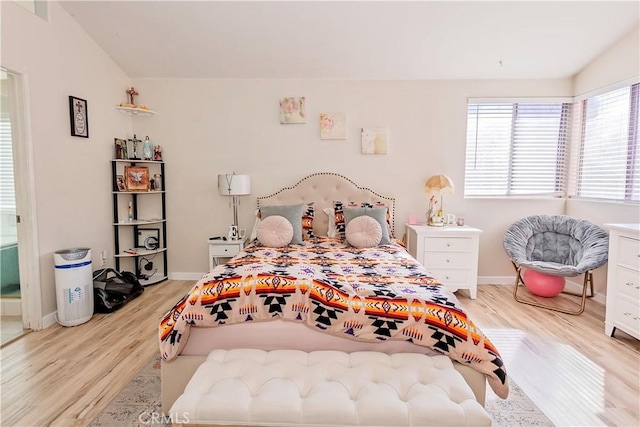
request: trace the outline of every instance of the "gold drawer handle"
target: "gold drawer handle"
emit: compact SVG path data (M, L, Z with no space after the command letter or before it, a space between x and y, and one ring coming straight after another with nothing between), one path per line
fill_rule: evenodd
M630 316L631 314L631 312L624 312L623 314L626 316Z
M628 286L632 286L635 284L632 282L626 282L625 285Z
M446 246L449 247L452 245L449 243L448 242Z

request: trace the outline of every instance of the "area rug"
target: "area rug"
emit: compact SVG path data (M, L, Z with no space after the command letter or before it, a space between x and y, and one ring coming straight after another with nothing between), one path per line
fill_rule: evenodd
M102 413L91 422L90 426L171 426L171 418L163 415L161 409L160 354L152 358L138 374L107 406ZM494 395L489 389L485 407L487 411L493 418L493 426L502 427L527 426L553 426L553 424L536 406L512 380L508 400L503 400Z

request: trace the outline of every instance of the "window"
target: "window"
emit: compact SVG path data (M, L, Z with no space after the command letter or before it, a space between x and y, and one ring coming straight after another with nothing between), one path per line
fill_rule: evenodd
M573 140L576 150L574 155L577 160L576 182L570 194L582 198L589 198L640 202L640 162L638 150L639 96L640 84L634 84L580 101L575 104L575 119L576 129Z
M511 102L507 101L482 101L470 100L468 106L465 182L464 196L514 196L539 195L564 196L566 191L566 177L571 103L559 100Z

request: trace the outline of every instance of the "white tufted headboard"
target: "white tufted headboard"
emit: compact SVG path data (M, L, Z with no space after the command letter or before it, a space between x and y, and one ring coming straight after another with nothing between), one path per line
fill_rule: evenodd
M314 234L318 236L327 236L328 216L323 212L323 208L333 208L333 202L337 200L345 202L382 202L389 207L391 230L393 235L395 220L395 198L383 196L367 188L360 187L348 178L336 173L321 172L312 174L302 179L293 186L284 188L268 196L257 197L257 207L271 205L305 203L314 202L315 211L314 222Z

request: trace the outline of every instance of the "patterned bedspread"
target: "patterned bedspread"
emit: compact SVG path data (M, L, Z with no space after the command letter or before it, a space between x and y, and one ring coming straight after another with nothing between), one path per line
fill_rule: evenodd
M403 340L432 349L485 374L492 389L503 399L508 396L508 381L501 357L493 345L466 315L456 297L433 277L400 246L396 244L358 250L331 238L318 238L303 244L274 249L251 245L226 264L218 266L204 276L163 318L160 325L160 350L164 360L171 360L179 354L187 341L191 326L213 327L228 324L282 319L303 324L314 330L350 339L370 341Z

